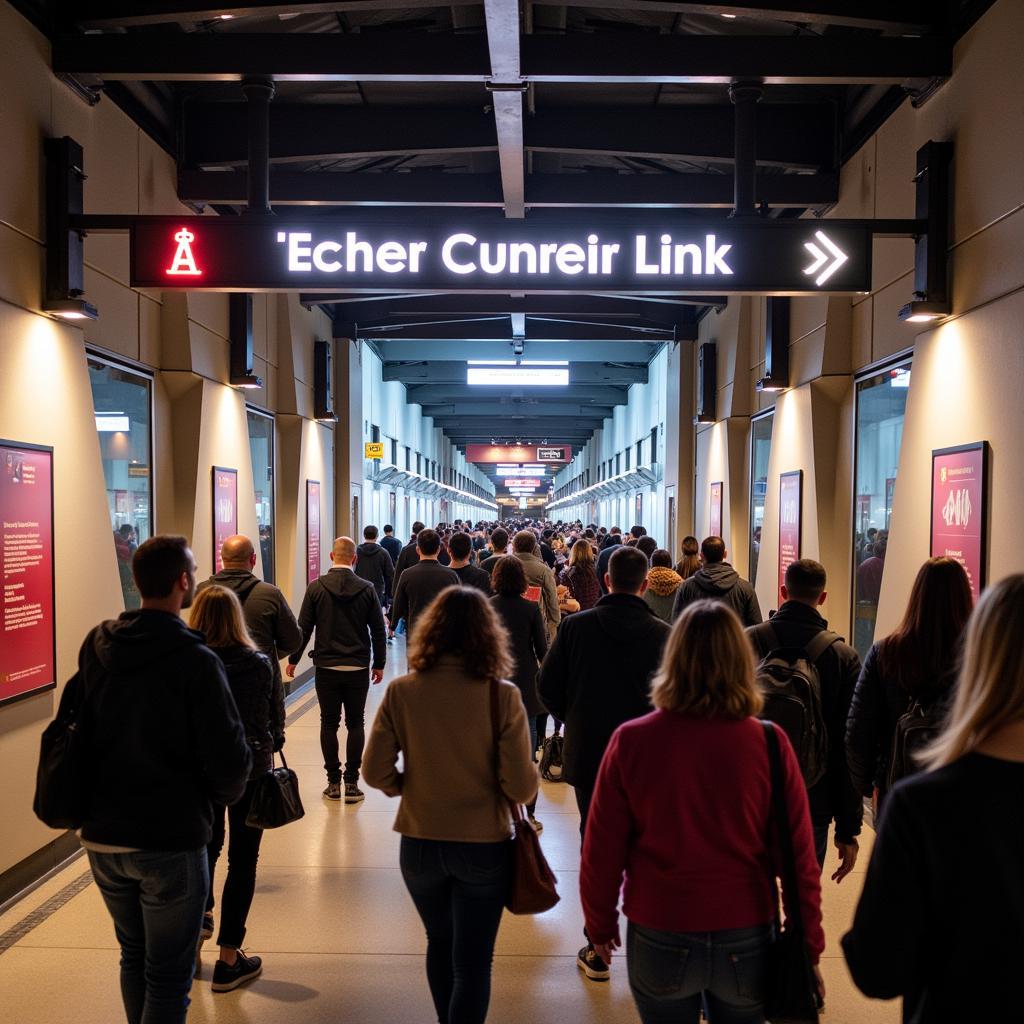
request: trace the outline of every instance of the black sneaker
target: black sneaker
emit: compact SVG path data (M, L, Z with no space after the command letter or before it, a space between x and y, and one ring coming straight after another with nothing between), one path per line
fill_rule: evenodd
M610 968L600 956L598 956L593 946L588 944L580 950L577 959L577 965L589 979L597 981L607 981L610 977Z
M327 786L323 792L323 796L331 800L341 800L341 784L337 782L329 782Z
M259 956L248 957L239 949L236 961L232 966L218 959L215 968L211 987L213 992L227 992L260 975L262 971L262 962Z
M352 804L360 802L366 798L364 794L355 783L345 784L345 789L344 800L346 804Z

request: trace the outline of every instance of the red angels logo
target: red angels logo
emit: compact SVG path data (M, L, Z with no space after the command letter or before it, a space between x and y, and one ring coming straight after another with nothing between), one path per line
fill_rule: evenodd
M165 271L168 276L201 276L202 271L197 268L191 245L196 237L194 233L183 227L173 236L178 245L170 267Z

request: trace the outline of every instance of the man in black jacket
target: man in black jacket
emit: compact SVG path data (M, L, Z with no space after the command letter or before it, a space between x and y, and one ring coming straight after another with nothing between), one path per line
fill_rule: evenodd
M260 580L254 573L256 558L254 546L249 538L243 535L236 535L225 539L221 549L222 570L198 585L197 592L214 583L234 591L242 604L244 617L249 633L259 649L270 660L274 674L273 685L273 697L275 705L272 716L276 722L283 723L285 719L280 660L299 646L301 639L301 633L292 610L282 592L275 586ZM283 746L283 725L279 734L274 737L276 750Z
M824 865L830 823L835 820L835 844L841 864L831 878L838 883L853 870L858 854L858 841L863 819L863 802L850 777L845 748L846 722L861 666L857 652L838 637L815 662L821 682L822 708L828 739L827 773L808 790L813 833L819 864ZM769 621L748 630L758 658L763 659L772 651L783 649L803 649L829 626L817 610L826 600L826 571L820 563L811 559L801 559L788 566L781 592L784 602L778 611Z
M480 590L488 597L492 596L491 577L486 571L470 564L470 557L472 553L472 539L469 534L459 532L454 534L449 542L449 550L451 558L450 569L459 577L460 583L464 586L474 587Z
M394 536L394 529L392 525L388 524L383 527L384 536L380 543L382 547L386 550L391 557L393 565L397 564L398 559L401 553L403 546L400 540Z
M460 585L461 581L455 572L439 563L440 537L436 531L424 527L417 536L418 561L405 571L396 586L391 612L391 620L393 624L404 618L406 622L407 635L411 635L417 619L440 592L450 586Z
M619 527L613 527L602 543L602 548L598 556L596 570L598 579L602 594L609 594L608 588L605 581L611 556L622 544L622 535Z
M418 562L419 556L417 549L417 536L424 528L424 524L418 521L413 523L411 540L402 549L394 568L394 586L396 590L402 574L406 569Z
M673 622L680 615L686 606L699 600L707 599L720 601L726 604L737 614L744 626L751 627L762 623L762 617L755 591L749 582L742 579L731 565L726 561L727 553L724 541L719 537L713 536L705 539L701 545L701 555L702 567L678 589L672 613Z
M331 547L332 568L308 586L300 611L298 622L302 633L301 644L290 656L286 673L291 679L314 630L317 638L311 654L315 670L315 687L320 706L321 723L320 738L328 784L323 795L332 800L342 799L341 785L343 778L345 803L358 803L365 797L358 784L365 738L365 706L371 678L374 684L381 682L386 659L386 632L380 602L372 584L356 576L353 570L357 557L356 546L351 538L339 536ZM341 770L338 735L343 709L347 734L345 771Z
M212 837L212 803L231 805L243 795L253 761L220 658L205 645L202 634L187 628L179 613L191 604L195 589L195 562L185 537L157 536L143 543L133 555L132 568L142 607L94 628L84 641L79 656L84 731L88 749L87 814L80 833L95 879L114 922L121 951L121 991L128 1020L185 1020L209 879L206 847ZM61 713L76 699L70 685L61 700Z
M378 532L376 526L369 525L364 528L364 543L357 548L356 575L372 584L378 594L382 607L386 607L393 592L394 567L390 554L377 542Z
M581 837L585 832L587 816L601 760L614 731L623 723L650 712L650 679L658 667L670 628L655 616L642 597L647 588L648 560L635 548L617 545L611 556L605 582L610 592L591 609L570 615L562 623L540 670L539 693L544 706L557 719L565 723L563 778L573 786L580 814ZM579 953L577 963L589 979L603 980L609 977L609 967L589 942Z

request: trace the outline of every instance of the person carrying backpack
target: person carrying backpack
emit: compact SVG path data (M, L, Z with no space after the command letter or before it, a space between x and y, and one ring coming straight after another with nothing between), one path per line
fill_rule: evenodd
M879 810L893 784L918 770L914 755L939 733L956 677L961 641L974 603L964 567L952 557L931 558L922 565L914 582L903 621L894 632L871 647L856 686L846 728L846 751L851 778L858 792L869 797L877 789Z
M760 663L757 676L765 695L765 707L761 717L776 722L787 734L797 755L808 793L818 865L825 866L829 827L835 821L835 844L841 864L831 877L838 884L855 868L864 810L861 796L851 780L845 750L846 723L861 665L857 652L829 629L818 609L826 599L826 569L814 559L801 559L788 566L781 592L785 603L769 621L747 630Z

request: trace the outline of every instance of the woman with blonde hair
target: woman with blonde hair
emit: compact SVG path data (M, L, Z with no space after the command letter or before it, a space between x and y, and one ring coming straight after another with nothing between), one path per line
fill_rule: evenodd
M820 873L814 849L806 791L797 759L784 732L755 718L764 704L755 680L752 648L735 613L719 602L701 601L687 607L672 629L651 694L656 711L618 727L604 756L587 822L580 885L587 932L605 963L620 944L617 905L624 878L623 909L628 920L627 967L634 998L643 1024L697 1024L704 1003L709 1024L763 1024L767 961L777 909L773 832L771 742L778 750L799 891L782 891L786 922L801 920L812 962L816 963L824 948L820 906Z
M1019 1018L1020 992L1015 967L1024 960L1024 646L1024 573L1006 578L983 593L967 626L963 660L947 725L921 758L927 771L899 782L888 796L852 929L842 941L853 980L866 995L887 999L903 996L903 1021L924 1024L957 1021L1006 1021Z
M212 937L214 929L214 871L225 841L225 813L229 822L228 869L221 901L221 920L217 942L220 948L211 986L214 992L229 991L262 973L261 957L245 955L241 948L255 889L256 868L263 831L246 825L256 780L272 769L272 754L284 744L284 722L279 715L283 702L273 688L281 686L267 657L256 649L246 627L240 601L234 592L215 583L199 591L191 608L190 626L204 634L207 645L221 658L254 760L249 782L241 801L228 807L213 805L213 836L207 848L210 880L210 887L201 935L203 940Z
M400 860L402 876L427 932L427 977L439 1024L482 1024L488 1012L493 949L512 873L512 823L508 800L529 804L538 789L525 708L516 684L506 681L513 669L501 620L481 590L452 586L441 592L415 624L408 656L409 674L393 679L383 697L367 743L362 769L367 784L401 800L394 828L402 834ZM492 702L496 703L497 729L492 722Z
M602 596L596 570L596 561L594 551L590 544L581 540L574 544L570 552L569 563L560 575L559 583L568 588L568 596L578 602L579 610L587 610L593 607Z

